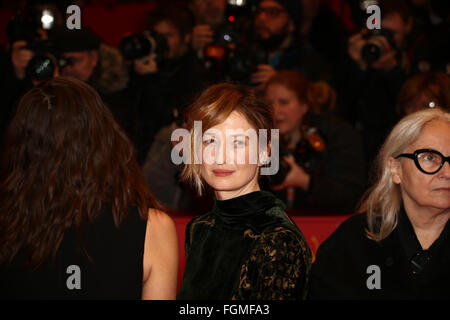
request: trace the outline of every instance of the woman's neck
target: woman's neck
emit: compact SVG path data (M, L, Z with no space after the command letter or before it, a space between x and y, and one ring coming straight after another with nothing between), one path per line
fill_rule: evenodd
M238 197L252 192L259 191L260 191L259 183L257 181L248 184L244 187L238 190L226 191L215 191L215 195L218 200L226 200Z
M436 210L428 208L423 207L419 207L411 204L406 203L404 204L407 215L412 225L415 232L417 238L421 245L424 250L428 249L439 237L445 227L446 224L450 218L450 209L440 210Z

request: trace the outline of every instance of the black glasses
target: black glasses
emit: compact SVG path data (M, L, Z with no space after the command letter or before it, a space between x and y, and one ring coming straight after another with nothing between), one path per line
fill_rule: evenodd
M396 159L400 157L404 157L408 158L413 159L417 168L422 172L426 174L435 174L444 166L445 162L450 162L450 156L446 157L439 152L435 150L429 149L420 149L415 151L411 154L404 153L397 156L394 158Z

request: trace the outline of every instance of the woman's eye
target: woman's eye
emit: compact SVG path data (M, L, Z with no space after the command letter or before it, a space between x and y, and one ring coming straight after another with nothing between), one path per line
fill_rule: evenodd
M436 154L427 152L428 153L424 153L421 158L422 160L423 161L440 163L441 162L441 158Z
M210 144L215 143L216 139L215 141L215 138L211 137L212 138L208 138L203 141L203 143L207 145Z
M245 141L243 140L235 140L234 143L235 147L241 147L245 146Z

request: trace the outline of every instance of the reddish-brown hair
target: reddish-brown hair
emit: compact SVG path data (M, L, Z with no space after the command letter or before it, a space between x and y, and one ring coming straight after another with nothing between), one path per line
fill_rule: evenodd
M193 133L194 121L202 121L202 133L211 128L225 121L234 110L244 117L254 129L265 129L269 130L274 128L274 120L272 108L266 105L262 100L258 98L250 88L234 84L226 83L209 86L186 111L185 116L185 120L187 124L187 128L191 133L192 160L190 164L186 164L182 173L182 179L193 184L200 195L202 194L203 185L200 173L200 164L194 164L194 157L193 142L195 138ZM271 139L271 135L267 134L267 142L270 143Z
M312 112L318 114L322 111L327 110L331 111L335 109L336 94L332 88L325 82L311 82L299 72L294 70L280 70L266 83L266 88L272 84L278 84L283 86L289 90L295 93L299 101L307 104Z
M137 206L142 218L146 218L149 207L159 206L147 188L140 168L135 159L132 145L115 120L95 90L83 82L72 78L61 77L50 80L34 88L24 95L20 101L15 115L7 131L5 145L2 155L2 168L0 186L0 264L10 262L19 251L23 251L29 258L29 265L37 267L51 255L55 256L65 231L72 226L79 227L95 220L104 205L110 205L116 226L127 216L129 206Z
M402 87L398 96L397 103L397 112L402 115L408 113L408 108L423 96L427 97L429 99L434 101L436 105L447 111L450 111L450 77L442 72L432 72L428 73L422 73L412 77L405 82Z

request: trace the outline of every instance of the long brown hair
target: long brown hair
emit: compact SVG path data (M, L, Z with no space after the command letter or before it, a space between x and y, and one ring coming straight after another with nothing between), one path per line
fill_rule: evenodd
M83 82L72 78L59 77L48 81L32 89L21 98L16 113L6 133L5 145L2 154L2 168L0 184L0 264L9 263L21 249L29 259L29 265L37 267L51 255L55 256L66 230L73 226L79 227L95 220L104 205L110 204L116 228L127 215L129 205L138 207L140 216L145 220L149 207L159 206L147 188L141 170L135 159L132 145L94 89Z

